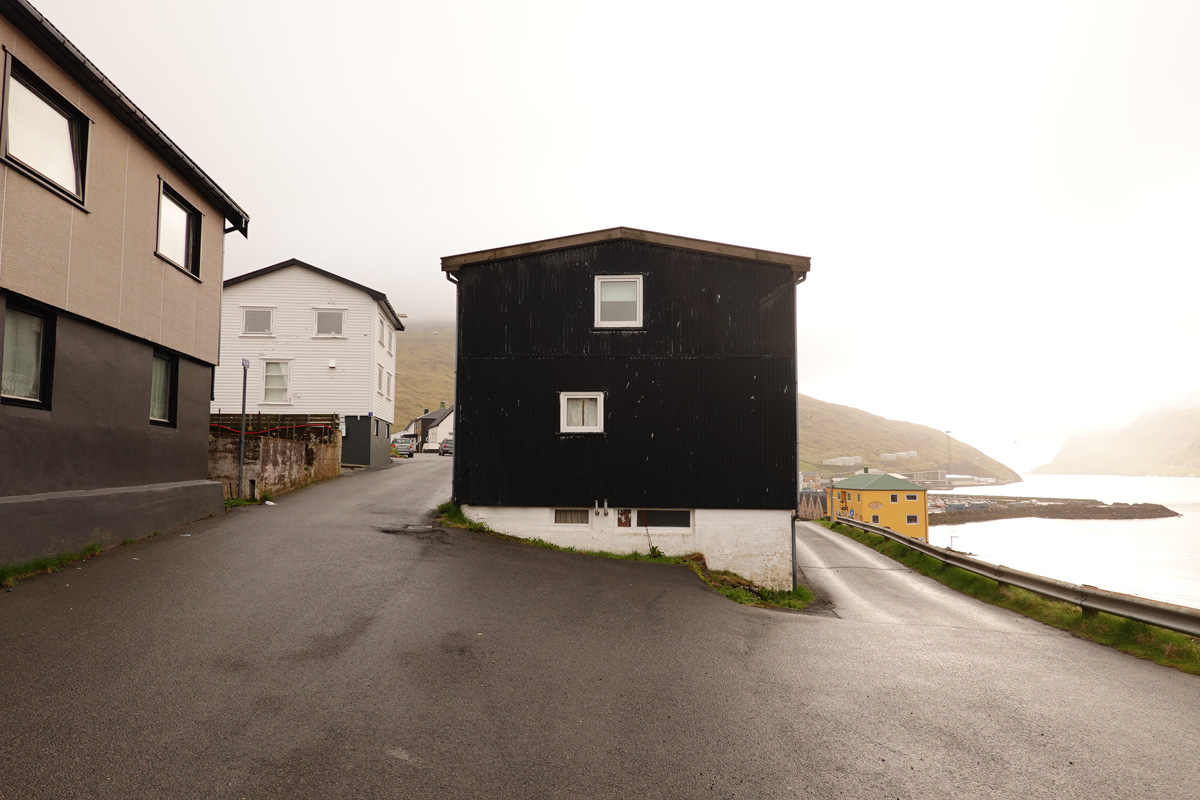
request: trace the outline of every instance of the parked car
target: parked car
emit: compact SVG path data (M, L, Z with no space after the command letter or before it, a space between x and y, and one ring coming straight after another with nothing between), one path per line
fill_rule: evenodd
M453 438L447 438L442 440L439 447L438 452L440 456L452 455L454 451L454 445Z
M393 454L399 457L403 457L412 458L415 452L415 444L413 439L408 437L397 437L392 439L391 444Z

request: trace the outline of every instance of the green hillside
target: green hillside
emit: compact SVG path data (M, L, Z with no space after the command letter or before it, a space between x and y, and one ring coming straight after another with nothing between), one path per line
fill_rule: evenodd
M453 322L426 322L405 320L405 331L397 335L395 395L395 429L402 429L411 419L424 413L424 409L437 409L442 402L453 403L454 394L455 326Z
M1171 409L1145 414L1121 431L1093 433L1072 437L1066 441L1053 461L1034 470L1037 474L1102 474L1200 477L1200 407L1185 409Z
M864 466L903 473L921 470L945 470L951 474L963 474L1012 482L1021 481L1017 473L972 447L936 429L913 423L888 419L851 407L824 402L804 395L799 395L799 452L803 470L834 474L856 471L859 467L825 466L823 460L845 456L860 456ZM915 458L886 461L879 457L886 453L917 452Z

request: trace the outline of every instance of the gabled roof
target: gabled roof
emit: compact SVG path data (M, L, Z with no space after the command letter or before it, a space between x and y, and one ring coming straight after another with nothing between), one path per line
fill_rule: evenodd
M0 0L0 13L85 89L104 107L131 130L153 151L168 164L187 179L194 188L219 210L233 226L225 232L236 231L248 236L249 216L141 110L125 95L53 25L36 9L25 0Z
M923 487L900 478L895 477L886 473L878 473L864 472L833 484L833 489L884 490L925 491Z
M454 406L450 405L449 407L436 409L427 413L410 420L410 425L418 420L426 419L431 421L432 424L428 427L435 427L439 424L450 414L454 412Z
M810 257L788 254L653 232L627 227L618 227L596 231L444 257L440 260L443 272L456 272L463 266L571 248L595 243L622 239L769 263L791 268L796 283L804 280L810 268Z
M224 281L222 286L227 287L251 280L290 267L297 267L306 269L364 292L378 302L382 303L388 312L396 329L401 331L405 329L396 312L385 294L335 274L293 258L288 260L241 275Z

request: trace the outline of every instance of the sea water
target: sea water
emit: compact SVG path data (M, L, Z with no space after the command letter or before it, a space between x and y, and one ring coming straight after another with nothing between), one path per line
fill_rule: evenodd
M1075 520L1020 518L930 527L930 544L970 553L981 560L1072 583L1081 584L1200 609L1200 478L1180 478L1062 475L1023 475L1024 483L973 487L935 494L947 496L1005 496L1078 499L1093 499L1108 503L1158 503L1180 513L1180 517L1143 520Z

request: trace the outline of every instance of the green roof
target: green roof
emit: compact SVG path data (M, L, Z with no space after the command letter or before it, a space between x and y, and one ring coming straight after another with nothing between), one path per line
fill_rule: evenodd
M907 491L918 490L925 491L923 487L903 479L884 473L874 473L864 472L833 484L834 489L879 490L903 490Z

